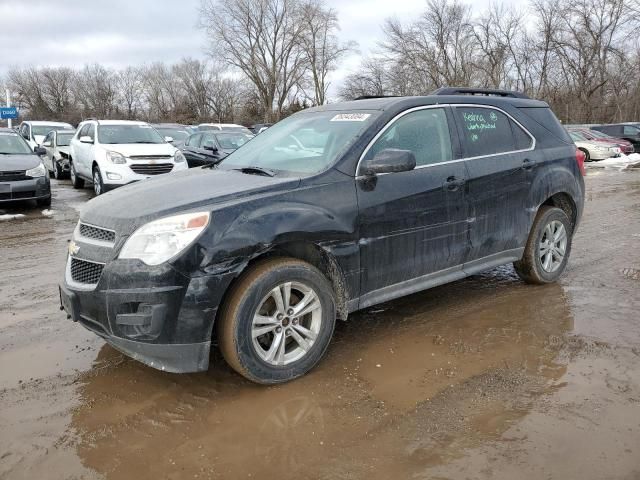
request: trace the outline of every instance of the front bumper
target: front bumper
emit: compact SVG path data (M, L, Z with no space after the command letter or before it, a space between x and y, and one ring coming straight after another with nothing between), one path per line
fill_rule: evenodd
M105 167L101 166L102 178L105 190L109 190L132 183L139 181L157 177L159 175L142 174L134 172L131 168L132 163L122 164L118 164L108 163ZM187 162L181 162L179 163L175 163L171 171L160 175L167 175L179 171L188 169ZM140 162L135 162L139 165L143 163Z
M103 338L116 349L137 360L156 369L177 373L204 371L208 369L213 324L222 295L233 278L231 274L212 275L193 278L186 277L168 265L150 267L136 260L114 260L106 264L96 285L90 286L76 283L70 276L71 257L69 257L64 282L59 286L61 307L67 312L67 316Z
M35 200L48 198L51 196L50 183L48 176L44 176L25 180L19 180L7 182L0 182L0 202L23 200Z

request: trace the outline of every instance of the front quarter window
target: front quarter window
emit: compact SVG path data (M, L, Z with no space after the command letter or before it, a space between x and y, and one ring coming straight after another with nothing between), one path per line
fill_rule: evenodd
M227 157L222 163L223 168L257 167L297 174L313 174L326 170L336 162L340 154L354 142L378 115L378 111L313 111L298 113L276 124L248 142Z

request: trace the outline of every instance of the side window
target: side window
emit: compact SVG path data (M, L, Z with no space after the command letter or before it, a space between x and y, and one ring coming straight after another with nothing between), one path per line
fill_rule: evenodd
M211 134L205 134L207 133L203 134L201 139L200 146L202 148L212 148L216 146L216 142L215 135Z
M417 166L426 165L453 160L450 134L446 114L443 108L428 108L409 113L401 117L391 125L371 147L363 159L371 159L379 152L386 149L399 149L412 151L416 158Z
M53 132L50 132L45 138L43 141L43 144L49 142L53 147Z
M465 156L472 157L495 154L517 150L516 144L509 117L497 110L479 107L455 107L456 117L462 131L462 140L465 150Z
M87 136L91 137L91 139L95 141L95 126L92 124L87 125L88 129L86 133Z
M633 136L637 136L639 135L639 131L636 127L630 126L624 126L623 133L625 135Z
M200 141L202 134L194 134L189 137L188 141L189 142L185 144L192 147L199 147Z
M510 120L512 130L515 140L515 146L517 150L525 150L531 148L533 141L531 137L516 123L514 121Z
M89 124L85 124L81 129L78 135L78 139L82 137L87 135Z
M27 124L23 124L20 132L21 136L27 140L31 139L30 138L29 132L29 128Z

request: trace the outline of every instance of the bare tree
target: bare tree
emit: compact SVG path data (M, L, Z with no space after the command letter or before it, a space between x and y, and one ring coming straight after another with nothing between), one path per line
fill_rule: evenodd
M302 4L299 0L201 0L200 14L201 24L210 40L210 54L242 72L252 83L263 106L266 120L278 119L283 110L284 105L292 90L296 88L305 73L307 65L307 58L301 46L301 40L305 27Z
M327 92L330 85L328 81L328 75L337 68L338 63L346 53L355 49L357 45L355 42L341 43L337 37L339 25L336 11L325 6L322 0L312 0L304 6L304 20L305 28L304 33L301 37L302 45L308 64L310 80L313 90L313 95L311 99L314 105L321 105L327 102Z
M124 107L124 114L127 119L136 119L142 107L142 101L144 89L144 74L143 69L129 66L118 72L117 77L117 84L119 101Z

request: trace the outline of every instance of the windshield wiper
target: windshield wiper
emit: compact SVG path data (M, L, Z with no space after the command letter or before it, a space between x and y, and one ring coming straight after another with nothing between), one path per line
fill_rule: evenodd
M274 177L276 173L272 170L257 166L249 166L235 169L234 170L240 171L247 174L254 174L272 177Z
M159 142L147 141L137 141L133 142L130 143L134 144L156 144Z

